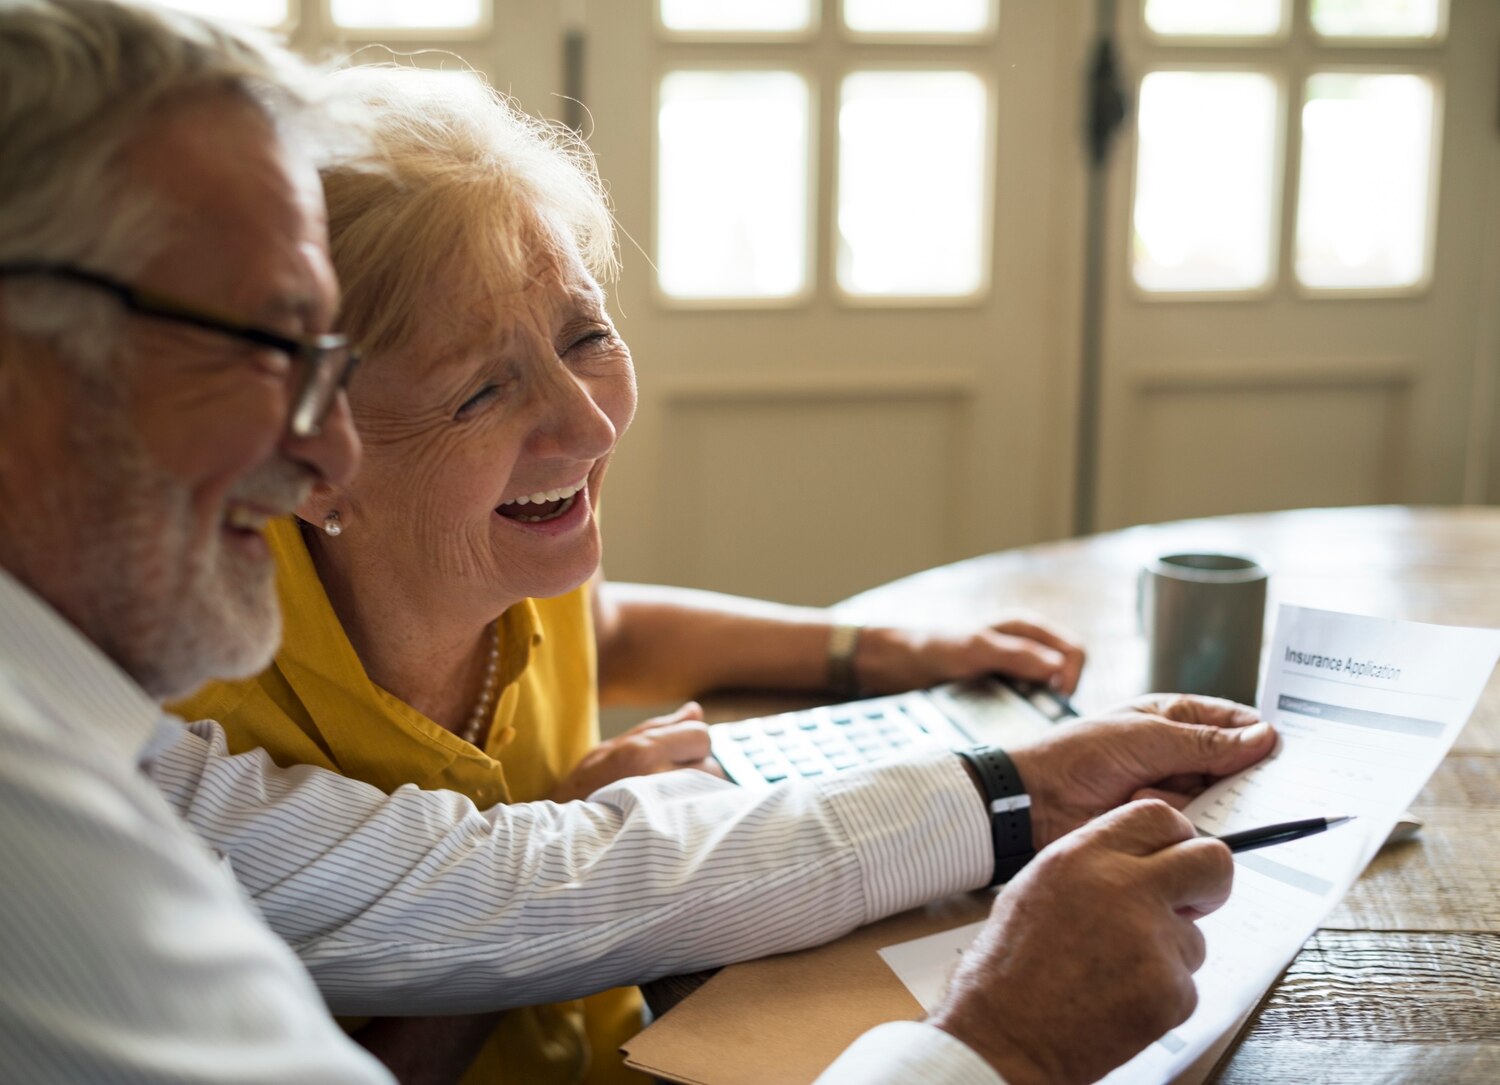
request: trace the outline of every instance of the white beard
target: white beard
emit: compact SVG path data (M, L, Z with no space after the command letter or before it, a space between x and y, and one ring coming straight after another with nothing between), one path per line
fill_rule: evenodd
M156 700L185 696L210 679L250 676L268 667L280 639L281 622L274 584L274 564L268 560L249 561L228 547L219 521L206 528L195 522L191 492L152 460L117 405L111 405L73 430L78 462L91 464L83 509L69 510L76 529L76 574L84 595L77 609L87 615L85 632ZM306 472L279 459L246 477L236 491L287 495L301 490Z

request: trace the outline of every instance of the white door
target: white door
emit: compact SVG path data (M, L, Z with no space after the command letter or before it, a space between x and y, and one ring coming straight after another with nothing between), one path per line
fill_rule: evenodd
M1102 360L1103 418L1096 525L1101 528L1181 517L1298 506L1389 502L1450 503L1482 492L1495 368L1500 354L1494 323L1500 297L1500 176L1496 108L1500 2L1484 0L1124 0L1117 29L1134 102L1133 123L1114 158L1109 179Z
M1068 514L1084 167L1079 130L1089 4L1043 0L828 0L594 0L587 9L589 133L627 238L614 310L637 361L642 397L636 426L612 469L604 510L608 573L819 604L933 564L1063 533Z

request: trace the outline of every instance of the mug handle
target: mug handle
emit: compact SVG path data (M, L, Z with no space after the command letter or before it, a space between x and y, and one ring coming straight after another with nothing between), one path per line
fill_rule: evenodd
M1137 576L1136 609L1136 618L1137 634L1143 637L1148 636L1145 610L1147 582L1150 574L1147 568L1143 567L1138 570Z

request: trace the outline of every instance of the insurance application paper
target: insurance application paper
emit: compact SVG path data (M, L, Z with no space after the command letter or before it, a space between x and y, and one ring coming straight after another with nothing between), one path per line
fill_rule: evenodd
M1208 788L1185 812L1200 830L1214 835L1285 821L1328 815L1357 815L1357 820L1306 839L1236 855L1235 886L1229 903L1200 922L1209 952L1196 978L1200 1001L1195 1015L1103 1080L1111 1085L1161 1085L1190 1064L1253 1006L1343 896L1442 760L1471 713L1500 655L1500 631L1426 625L1281 606L1261 694L1260 714L1275 723L1281 738L1275 753L1260 765ZM926 1010L939 1003L955 965L981 925L976 924L883 949L881 955Z

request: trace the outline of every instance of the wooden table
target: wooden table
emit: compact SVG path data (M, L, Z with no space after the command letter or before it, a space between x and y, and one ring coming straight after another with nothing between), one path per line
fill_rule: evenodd
M1500 1082L1500 679L1491 679L1477 711L1412 810L1426 822L1418 839L1384 850L1269 995L1213 1079L1225 1085L1273 1083ZM987 556L915 575L850 599L840 609L862 622L975 622L1012 606L1034 610L1076 630L1092 655L1076 700L1084 711L1100 709L1144 691L1145 646L1135 627L1135 573L1150 557L1178 550L1221 550L1258 555L1272 570L1267 642L1277 602L1444 624L1500 627L1500 510L1383 508L1280 512L1150 526Z

